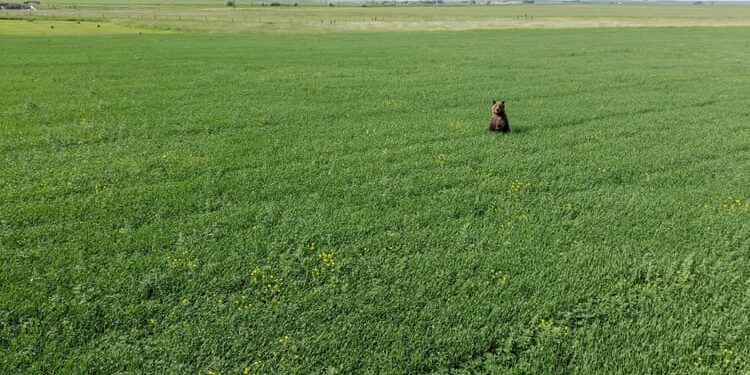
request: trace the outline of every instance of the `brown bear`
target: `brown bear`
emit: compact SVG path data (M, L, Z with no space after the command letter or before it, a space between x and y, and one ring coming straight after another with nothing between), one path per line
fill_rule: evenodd
M500 101L493 100L493 104L491 108L492 114L489 124L489 131L497 131L501 132L506 133L510 132L510 128L508 119L505 110L504 100Z

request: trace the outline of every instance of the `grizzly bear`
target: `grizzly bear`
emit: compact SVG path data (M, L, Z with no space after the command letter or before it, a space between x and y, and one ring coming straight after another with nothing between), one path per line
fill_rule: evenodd
M500 101L493 100L493 104L491 108L492 114L489 124L489 131L497 131L501 132L506 133L510 132L510 128L508 119L505 110L504 100Z

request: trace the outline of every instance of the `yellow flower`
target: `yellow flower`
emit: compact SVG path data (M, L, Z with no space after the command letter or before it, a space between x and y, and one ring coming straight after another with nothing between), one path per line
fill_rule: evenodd
M524 187L524 183L518 180L514 180L511 184L510 188L511 192L518 192L522 191Z
M692 362L695 367L700 367L702 364L702 358L700 354L696 350L693 354Z
M729 365L731 363L732 359L733 353L732 349L728 348L724 348L722 352L723 360L725 365Z
M257 284L261 273L260 269L258 267L254 267L251 273L252 282Z
M332 252L320 252L318 255L319 258L324 265L329 268L333 268L335 265L334 257Z
M508 275L503 272L499 270L492 269L490 272L490 279L494 281L501 285L503 285L507 284L508 280Z
M727 203L723 204L724 207L728 209L737 209L743 206L743 204L742 200L738 199L734 199Z
M447 154L440 154L438 157L438 163L442 165L446 164L447 163L449 158Z

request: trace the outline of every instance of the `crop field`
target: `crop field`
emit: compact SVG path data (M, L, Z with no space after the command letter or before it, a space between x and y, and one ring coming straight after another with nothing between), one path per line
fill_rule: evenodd
M0 265L0 372L39 374L120 373L146 374L481 373L514 374L742 374L750 372L750 143L750 27L590 28L372 32L165 32L150 25L38 20L0 20ZM492 99L505 99L512 132L506 135L486 132Z
M256 32L313 33L352 32L469 30L486 29L540 29L623 27L696 27L739 26L750 27L750 4L725 4L700 6L675 4L637 4L615 5L608 4L564 5L557 4L473 6L463 5L441 6L337 6L331 7L306 5L294 6L288 1L281 1L286 6L267 6L242 4L234 8L223 6L221 2L203 4L186 1L168 0L160 4L137 4L139 0L119 0L117 4L106 0L100 0L94 3L79 3L43 2L38 11L0 11L0 19L71 21L109 22L141 28L176 31L198 31L220 33Z

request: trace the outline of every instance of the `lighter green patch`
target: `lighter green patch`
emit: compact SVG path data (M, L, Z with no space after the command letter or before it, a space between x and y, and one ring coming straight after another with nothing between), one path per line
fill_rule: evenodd
M82 35L104 35L127 34L161 33L165 33L166 31L125 26L113 23L65 21L31 20L0 20L0 35L35 36L59 36Z

